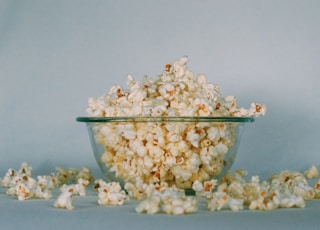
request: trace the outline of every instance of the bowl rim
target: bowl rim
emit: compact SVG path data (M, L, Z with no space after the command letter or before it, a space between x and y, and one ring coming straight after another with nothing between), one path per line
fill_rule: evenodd
M255 118L253 117L224 117L202 116L163 116L131 116L123 117L125 116L118 117L78 117L77 116L76 121L81 122L86 122L88 123L92 122L96 123L99 122L232 122L241 123L250 122L254 122Z

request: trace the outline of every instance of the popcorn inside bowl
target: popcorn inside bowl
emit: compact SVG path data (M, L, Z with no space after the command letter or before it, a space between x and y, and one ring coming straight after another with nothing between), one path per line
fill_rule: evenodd
M221 176L227 172L233 163L240 139L242 129L244 122L252 122L254 118L265 114L267 106L256 103L252 103L249 109L239 108L234 96L222 97L217 85L208 83L204 74L196 76L187 68L187 57L183 57L172 64L167 64L162 74L154 78L145 76L141 82L136 81L130 74L127 79L127 91L118 85L112 86L109 92L101 97L89 99L88 118L76 119L87 123L92 145L98 164L112 181L118 179L123 182L135 182L140 181L147 184L154 184L164 182L179 188L192 188L192 184L195 180L202 182Z

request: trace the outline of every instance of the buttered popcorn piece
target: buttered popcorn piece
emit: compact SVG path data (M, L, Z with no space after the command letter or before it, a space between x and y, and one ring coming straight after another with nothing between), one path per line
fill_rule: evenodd
M193 182L197 180L202 182L220 174L226 165L225 155L234 144L236 136L236 125L230 124L185 123L180 122L159 124L145 123L131 123L121 122L117 124L101 124L95 128L97 142L105 148L106 152L102 155L101 160L117 177L122 179L126 182L134 182L138 179L144 183L151 184L166 181L170 186L174 185L181 188L191 188ZM206 75L195 76L187 67L188 57L183 57L173 63L166 65L163 73L155 78L144 77L141 82L136 81L130 74L127 79L127 91L118 85L112 86L107 94L97 98L89 98L88 116L101 117L140 116L217 116L223 117L230 116L256 116L265 115L266 107L257 103L252 103L249 109L239 108L234 96L222 97L218 86L207 82Z

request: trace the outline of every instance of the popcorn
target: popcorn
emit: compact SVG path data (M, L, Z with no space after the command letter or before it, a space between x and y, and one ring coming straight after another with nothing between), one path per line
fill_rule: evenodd
M81 178L80 179L79 177L78 182L75 186L76 192L81 196L86 196L86 188L89 183L89 181Z
M227 193L221 192L215 192L210 200L208 198L207 207L210 211L219 211L223 209L230 209L233 211L238 211L242 209L243 209L243 200L241 199L237 199L230 197Z
M78 181L79 183L79 179L82 179L88 181L88 183L92 182L94 179L94 178L91 172L91 169L87 167L81 167L83 168L79 169L75 177L75 181Z
M55 175L58 184L62 184L78 182L78 181L80 178L88 181L89 183L93 181L94 179L91 173L91 171L88 167L84 167L80 169L71 168L65 169L61 167L56 167L57 172L56 177Z
M319 173L317 167L313 165L312 167L305 171L305 174L306 178L311 179L315 179L319 177Z
M137 205L135 209L137 213L155 214L159 212L160 212L161 201L161 197L156 195L154 195L144 200Z
M139 213L155 214L162 211L167 214L172 215L180 215L185 214L192 213L197 211L197 202L195 198L185 196L184 192L175 188L171 188L161 185L163 186L152 186L148 196L137 205L135 210Z
M280 208L304 208L306 205L306 200L320 198L320 180L315 182L314 186L310 186L308 180L314 178L314 173L309 174L309 172L316 172L313 166L304 173L293 171L283 171L277 174L273 174L268 181L261 181L259 176L252 176L249 181L246 181L247 171L241 169L237 170L233 173L229 172L220 180L195 180L192 184L192 188L197 196L204 197L207 201L207 207L209 211L219 211L224 210L239 211L246 207L251 210L261 210L268 211ZM107 205L120 206L131 197L140 201L135 208L136 212L149 214L164 213L170 215L181 215L197 212L197 198L185 195L185 191L162 181L158 183L144 183L144 181L138 178L135 183L127 182L124 186L128 194L123 190L118 182L106 182L101 179L95 180L95 184L93 188L98 192L98 198L97 203L100 205ZM7 189L6 194L16 196L18 200L25 200L33 198L48 199L52 197L52 189L57 188L58 182L57 175L54 174L37 176L37 180L31 177L32 173L31 167L27 164L23 164L19 170L9 169L1 182ZM70 210L74 209L73 202L74 195L86 196L86 186L91 182L83 178L92 178L88 168L84 168L80 170L66 170L60 169L59 172L69 172L72 177L78 179L77 184L63 184L60 188L60 194L52 205L57 208L61 208Z
M97 188L98 192L98 201L97 201L99 205L108 205L119 206L124 204L124 203L128 198L124 190L122 190L120 184L116 182L105 183L103 180L99 181L99 187Z
M10 186L13 180L16 175L16 171L14 169L10 168L6 173L4 178L2 180L2 182L1 180L3 186L8 187Z
M105 152L100 159L118 179L122 179L125 183L140 180L144 183L153 184L165 181L171 186L176 186L180 188L190 188L195 180L202 182L220 174L229 162L226 155L233 146L236 140L237 124L209 124L205 122L184 123L162 122L156 124L151 122L136 123L116 122L106 124L100 124L94 127L96 141L104 147ZM266 114L266 107L257 103L252 103L249 109L239 108L234 96L222 97L217 85L207 83L206 75L195 76L187 67L188 57L183 57L172 64L167 64L163 73L154 78L144 77L141 82L135 80L130 74L127 78L127 90L118 85L112 86L108 93L102 96L89 99L87 112L89 116L98 117L144 116L151 117L184 116L241 117L246 116L255 117Z
M60 194L56 200L54 204L54 207L57 208L61 208L69 210L75 209L72 203L74 195L76 194L76 189L74 185L63 185L60 189Z
M315 196L314 198L320 199L320 179L318 179L318 181L314 184Z
M192 188L195 192L195 195L198 196L206 197L210 197L210 195L212 195L213 190L217 184L217 180L213 179L209 181L206 181L202 184L201 182L197 180L193 182Z
M16 191L16 193L18 200L24 200L29 199L33 195L30 190L25 184L21 183L19 184L15 187Z
M171 198L166 200L164 203L162 208L163 210L166 214L175 215L181 215L186 214L193 213L197 211L197 202L194 198L190 197L173 197Z
M19 169L18 173L21 174L29 176L32 176L32 168L27 162L23 162L21 165L20 169Z

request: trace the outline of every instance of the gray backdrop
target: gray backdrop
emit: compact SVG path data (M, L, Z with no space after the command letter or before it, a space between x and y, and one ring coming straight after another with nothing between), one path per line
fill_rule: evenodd
M320 26L320 2L316 0L270 0L266 1L254 0L164 0L115 1L81 0L75 1L51 0L35 0L31 1L0 0L0 164L0 178L9 167L18 168L22 161L28 161L38 173L49 173L58 165L68 167L90 166L98 174L85 126L75 121L76 116L86 116L87 101L89 97L103 95L114 83L125 86L127 74L131 74L137 79L141 79L143 75L154 76L161 73L164 65L185 55L189 56L189 68L195 73L206 73L209 82L218 84L223 95L235 95L241 107L249 107L251 102L265 103L268 107L267 115L246 126L238 154L233 168L245 168L252 174L267 176L284 169L304 170L313 164L319 166L320 132L319 118Z

